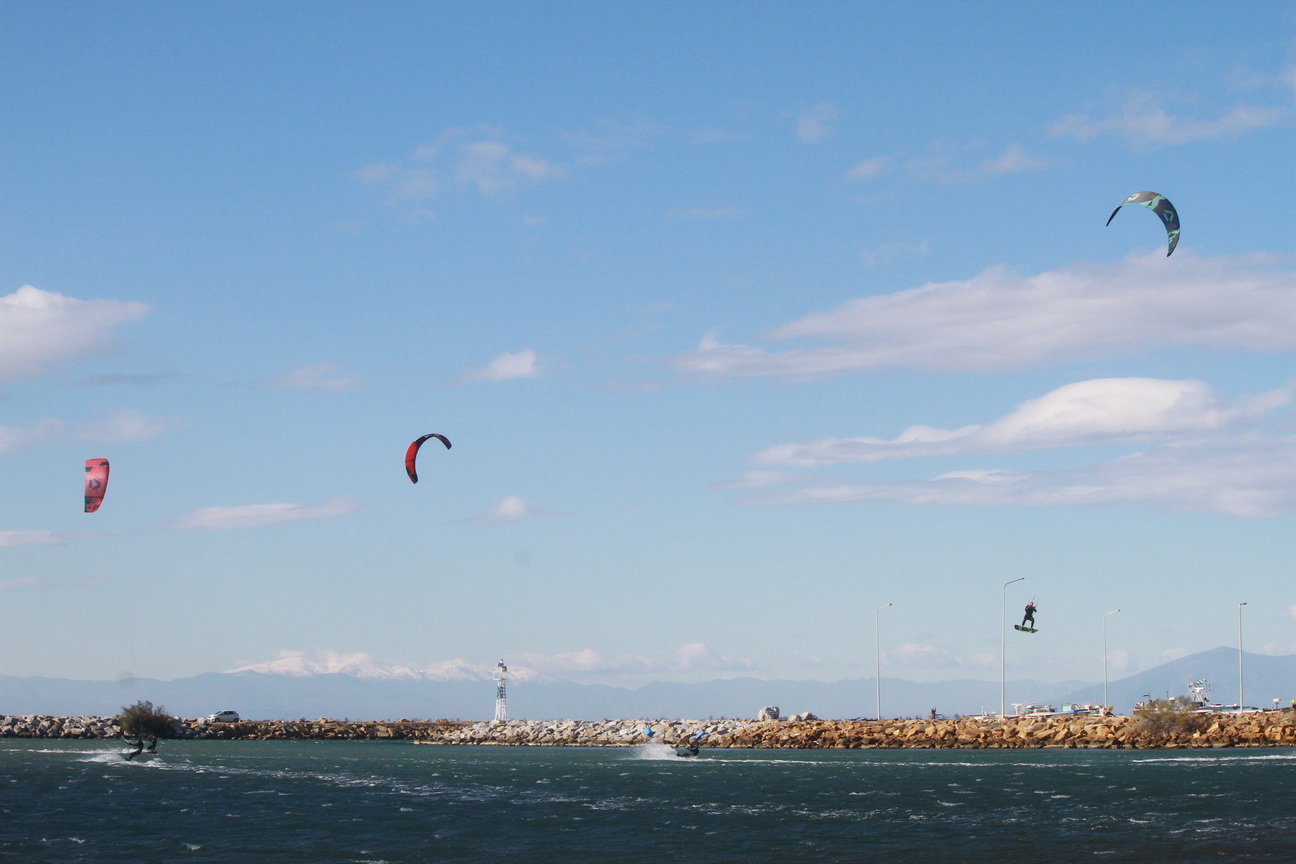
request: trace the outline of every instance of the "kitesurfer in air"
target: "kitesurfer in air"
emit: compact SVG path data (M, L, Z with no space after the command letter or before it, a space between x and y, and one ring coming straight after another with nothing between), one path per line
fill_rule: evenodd
M1028 627L1033 628L1035 624L1034 617L1037 608L1035 603L1031 599L1026 606L1023 621L1021 626L1024 628Z

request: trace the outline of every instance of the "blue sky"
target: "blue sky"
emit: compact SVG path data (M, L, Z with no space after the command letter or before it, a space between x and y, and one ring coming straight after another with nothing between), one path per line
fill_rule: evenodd
M17 3L0 13L0 616L7 638L1 673L80 678L175 677L268 664L365 662L427 670L494 664L615 685L744 675L831 680L873 675L878 620L885 675L920 680L998 677L1004 582L1010 623L1034 597L1041 633L1009 640L1009 676L1100 681L1105 612L1113 676L1235 641L1242 601L1247 650L1296 654L1296 594L1290 577L1296 473L1292 404L1296 277L1291 251L1296 113L1296 10L1288 3L1144 5L773 3L647 4ZM1180 209L1183 235L1172 258L1154 214L1116 203L1144 188L1164 193ZM82 463L106 456L114 471L102 510L81 512ZM404 447L429 431L452 439L423 453L417 486L404 477Z

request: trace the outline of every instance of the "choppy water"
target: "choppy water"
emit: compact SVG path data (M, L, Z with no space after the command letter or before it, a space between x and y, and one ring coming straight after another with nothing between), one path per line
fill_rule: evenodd
M151 761L123 761L119 747L105 742L8 741L0 744L0 860L20 862L573 862L944 862L980 859L1006 861L1296 861L1296 814L1291 781L1296 765L1295 751L709 751L685 760L663 745L630 749L454 747L415 746L393 742L164 742Z

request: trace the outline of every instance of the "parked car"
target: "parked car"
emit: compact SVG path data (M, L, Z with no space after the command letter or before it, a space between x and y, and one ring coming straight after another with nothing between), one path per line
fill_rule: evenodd
M240 722L240 716L236 711L230 710L223 710L210 715L206 718L208 722Z

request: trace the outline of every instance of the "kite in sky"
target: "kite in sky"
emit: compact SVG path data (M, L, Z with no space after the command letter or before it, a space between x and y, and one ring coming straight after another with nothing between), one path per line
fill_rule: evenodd
M106 458L85 460L85 471L84 509L86 513L92 513L98 510L102 503L107 487L109 476L109 462Z
M1148 208L1158 215L1164 224L1167 232L1168 244L1167 258L1173 252L1179 239L1180 229L1179 219L1176 211L1172 204L1164 196L1152 191L1141 191L1132 194L1118 204L1107 221L1108 226L1122 205L1131 204L1139 204Z
M451 449L451 443L445 436L435 433L431 433L422 436L411 443L408 448L405 459L405 465L410 481L417 484L418 480L415 466L417 454L424 442L430 438L435 438L441 441L447 449Z

